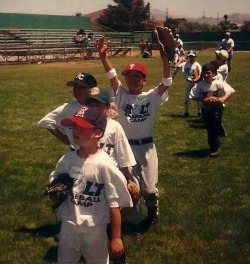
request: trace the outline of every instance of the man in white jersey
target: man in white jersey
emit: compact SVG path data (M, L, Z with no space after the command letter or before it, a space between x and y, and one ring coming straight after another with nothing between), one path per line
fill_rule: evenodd
M136 160L141 171L140 189L146 205L148 213L145 223L149 226L157 220L159 209L159 194L156 185L158 181L158 160L156 148L153 142L153 128L155 116L158 109L162 104L168 100L168 95L167 88L172 84L172 80L170 72L168 56L162 56L163 68L163 74L162 83L147 92L141 91L146 83L147 70L142 64L136 63L131 63L125 67L122 74L125 78L125 80L128 90L122 85L107 55L107 46L104 42L104 36L96 43L96 50L98 51L107 75L110 80L113 93L115 97L115 101L118 108L119 116L118 120L122 126L125 132L130 144Z
M54 177L60 174L65 173L69 174L74 180L74 184L66 199L58 208L57 217L62 223L60 234L58 252L58 264L77 263L82 255L87 263L109 264L109 256L107 242L107 224L111 223L110 253L114 259L120 258L124 253L123 243L121 239L121 222L120 207L128 207L132 206L131 198L127 189L127 182L120 170L115 166L108 154L99 148L97 143L103 135L106 128L107 121L106 117L99 111L95 109L84 106L74 115L66 118L61 121L63 127L73 127L73 138L79 149L65 154L59 161L54 172Z
M230 72L232 65L233 50L235 45L234 40L230 37L231 35L231 33L227 31L225 34L225 38L223 39L222 40L220 44L220 48L218 49L222 50L226 50L228 53L227 66L228 64L228 72Z
M80 73L75 76L74 80L67 83L67 86L73 87L73 94L75 98L72 102L66 103L55 109L44 117L38 122L38 125L47 129L49 132L63 143L67 145L71 145L72 149L79 148L75 144L72 135L72 128L64 128L61 124L62 119L66 117L74 115L85 103L86 95L88 89L97 86L97 82L95 78L91 75L87 73Z
M219 69L218 67L217 72L221 74L223 78L223 81L227 81L226 80L228 76L228 67L227 62L228 56L229 56L227 51L225 50L217 50L216 52L215 50L216 60L217 61L219 65Z
M201 66L196 60L197 56L195 51L194 50L190 50L188 54L188 59L184 58L179 61L176 66L176 68L172 76L174 78L178 71L182 71L185 79L185 87L184 106L184 116L185 118L189 117L189 94L191 89L200 78L201 70ZM202 115L201 114L200 104L198 102L197 104L198 112L198 116Z

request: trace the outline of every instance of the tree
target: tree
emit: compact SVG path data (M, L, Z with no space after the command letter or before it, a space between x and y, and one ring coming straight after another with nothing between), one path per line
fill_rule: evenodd
M74 16L82 16L82 13L78 12L74 14L76 15Z
M244 23L241 27L241 31L250 31L250 21L244 21Z
M145 30L145 25L144 21L150 19L150 5L148 2L145 6L144 0L113 0L117 5L108 5L107 9L105 9L103 14L98 19L98 23L103 26L111 28L117 31L126 31L128 32Z

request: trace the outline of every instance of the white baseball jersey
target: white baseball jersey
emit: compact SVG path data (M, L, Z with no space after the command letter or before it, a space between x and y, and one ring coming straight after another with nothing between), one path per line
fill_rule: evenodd
M217 72L221 74L223 78L223 81L227 81L226 80L228 76L228 65L226 64L222 64L224 65L221 65L217 71Z
M221 48L227 51L228 49L232 47L234 48L235 44L234 45L234 40L232 38L226 39L228 38L224 38L221 43ZM233 54L233 48L229 53L229 54Z
M99 151L86 159L81 158L77 155L77 151L73 151L65 154L59 161L54 172L55 177L62 173L68 173L74 180L74 184L71 192L60 206L57 213L58 220L72 222L78 225L84 225L89 227L110 223L109 207L132 207L133 205L130 195L127 189L127 182L120 170L114 165L110 157L102 150Z
M69 139L70 145L76 149L80 148L74 143L72 131L72 127L66 128L61 125L61 121L65 118L71 116L73 116L83 105L78 102L77 100L73 100L72 102L66 103L49 113L38 122L38 125L45 128L50 129L58 129L65 133Z
M183 47L183 42L180 38L175 38L174 40L176 45L176 49L177 48L179 49Z
M110 118L107 119L107 124L105 132L103 136L99 141L98 144L111 158L114 162L115 165L120 168L127 167L131 167L137 164L135 160L134 155L129 144L128 140L122 127L118 122Z
M202 68L200 64L196 61L195 61L192 65L188 59L186 62L182 62L179 66L178 68L180 68L184 75L186 81L190 80L192 79L192 75L195 70L200 76L201 72L201 68Z
M225 81L223 79L223 78L222 74L220 74L217 70L217 74L212 78L215 80Z
M153 135L153 129L156 113L161 104L168 100L168 94L167 90L160 98L159 93L159 88L158 86L146 92L142 92L141 94L137 95L131 95L120 83L119 87L115 96L115 101L118 107L119 116L118 121L122 126L128 139L138 139L150 137Z
M207 97L215 96L218 97L222 97L226 94L230 93L234 93L236 91L227 83L222 81L216 80L212 81L212 83L207 83L206 81L202 80L195 86L191 89L190 96L190 98L198 98L203 99ZM203 105L203 107L207 108L209 106L207 105Z

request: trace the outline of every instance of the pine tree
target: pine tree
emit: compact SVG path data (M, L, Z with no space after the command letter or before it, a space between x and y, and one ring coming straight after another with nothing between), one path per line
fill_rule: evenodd
M108 5L108 6L98 20L98 23L103 26L111 28L117 31L125 31L129 32L136 31L145 30L145 26L144 21L150 19L150 5L148 2L145 6L144 0L113 0L117 5Z

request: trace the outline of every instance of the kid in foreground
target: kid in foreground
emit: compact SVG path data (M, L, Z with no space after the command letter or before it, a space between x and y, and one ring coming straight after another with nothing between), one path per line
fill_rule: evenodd
M121 237L121 222L120 207L132 207L132 202L127 187L126 180L106 152L98 148L97 143L103 135L106 129L107 119L102 113L95 109L86 107L82 107L74 116L67 117L62 120L62 126L67 127L73 126L73 138L79 149L65 154L59 161L54 172L54 177L63 173L68 173L74 180L74 184L71 191L64 202L60 206L58 210L57 217L62 223L59 240L58 255L58 263L77 263L82 255L87 263L109 264L109 258L107 240L107 224L111 222L111 231L110 250L111 254L114 259L118 258L125 253Z

